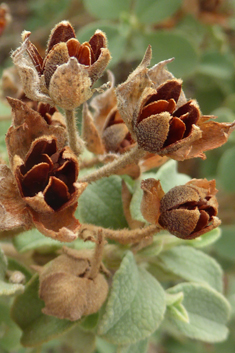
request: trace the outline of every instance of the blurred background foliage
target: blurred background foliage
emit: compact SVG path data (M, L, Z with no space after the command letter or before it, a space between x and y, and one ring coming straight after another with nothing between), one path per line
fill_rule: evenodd
M8 0L7 4L10 10L11 21L5 29L0 39L0 73L12 65L9 52L19 46L21 32L25 29L32 32L31 40L43 53L50 30L58 22L64 19L69 20L75 28L79 42L87 41L98 27L107 34L110 50L113 58L108 68L114 72L117 84L123 81L141 60L148 45L152 45L153 53L152 66L162 60L174 57L174 61L167 66L175 76L184 79L183 88L188 98L196 98L203 114L218 116L218 121L230 122L235 120L235 69L234 64L235 54L235 0L93 0ZM223 235L209 251L218 258L225 271L225 289L227 297L234 306L231 321L231 335L225 343L210 345L183 339L154 336L148 352L171 353L204 353L234 352L235 346L235 228L234 218L235 214L235 134L233 134L226 145L214 151L207 153L207 160L203 161L197 159L179 163L179 170L197 178L215 178L219 191L218 196L220 207L219 215L223 222L222 229ZM6 156L4 141L4 135L10 123L10 108L4 103L4 93L0 105L0 158L4 160ZM56 340L45 345L45 352L60 352L64 351ZM97 353L112 352L112 347L99 340L97 346Z

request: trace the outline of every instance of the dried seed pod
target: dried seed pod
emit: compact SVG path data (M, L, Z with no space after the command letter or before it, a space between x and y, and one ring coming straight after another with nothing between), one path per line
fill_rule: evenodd
M45 58L42 58L37 49L29 40L30 32L23 32L22 36L23 40L23 44L12 54L13 61L18 69L23 85L24 90L26 94L30 99L59 106L67 110L71 110L80 105L91 97L93 93L92 85L103 73L110 59L110 54L107 48L107 42L105 34L98 29L89 41L82 44L76 39L74 30L68 21L61 21L52 31L48 43Z
M42 309L43 313L57 317L61 319L67 319L73 321L79 320L83 315L89 315L98 311L106 299L108 292L108 285L104 276L99 271L101 263L104 242L102 238L96 245L95 253L92 258L84 255L84 253L79 253L75 254L73 250L59 256L48 264L40 273L40 281L39 296L45 303L45 308Z
M117 106L122 119L126 124L131 134L133 140L138 142L139 146L146 151L153 153L157 153L162 156L167 156L176 160L184 160L190 158L199 157L205 159L206 157L203 152L209 150L219 147L227 141L229 135L235 128L235 121L232 123L220 123L207 121L214 116L202 116L197 103L193 100L187 101L181 86L182 84L181 80L175 79L171 73L165 69L165 65L173 60L172 59L166 60L161 62L149 69L146 67L150 64L151 56L151 47L149 46L141 63L130 75L126 81L118 86L116 90L117 102Z
M193 239L219 226L221 222L216 216L218 212L218 204L215 195L217 191L215 188L215 180L207 181L206 179L200 180L193 179L193 180L182 186L176 186L163 196L160 203L160 216L158 221L161 226L180 238L187 239Z

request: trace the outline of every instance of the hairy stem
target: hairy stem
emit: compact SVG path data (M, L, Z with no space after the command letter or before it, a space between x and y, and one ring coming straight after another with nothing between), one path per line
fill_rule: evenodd
M82 224L81 228L80 229L80 237L85 240L93 240L94 242L94 236L95 238L98 233L98 231L102 230L102 233L104 237L109 239L114 240L122 244L132 244L140 242L141 240L152 236L161 230L162 228L156 225L150 225L143 228L133 229L134 230L124 229L116 230L108 229L89 224Z
M69 145L70 147L77 156L78 156L81 154L83 150L84 144L83 140L79 137L76 126L76 122L75 111L73 110L66 110L65 112L66 122L68 134Z
M130 164L135 163L139 161L139 159L143 158L147 152L140 148L139 149L138 144L129 151L122 155L117 159L107 164L90 174L85 176L78 181L81 182L86 182L90 183L95 181L104 177L107 177L111 175L116 173L116 172Z

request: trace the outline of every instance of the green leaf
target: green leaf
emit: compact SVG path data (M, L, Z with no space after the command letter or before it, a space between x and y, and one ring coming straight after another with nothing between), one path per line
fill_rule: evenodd
M235 177L235 162L234 164L235 156L235 147L233 147L225 151L220 160L218 166L218 178L224 189L230 193L235 191L235 181L234 183Z
M17 297L15 299L12 308L11 314L13 319L22 330L23 334L21 340L22 345L28 347L32 347L41 344L50 340L64 333L69 329L73 327L77 323L66 320L61 320L51 316L44 315L41 310L44 306L44 302L38 297L38 293L39 281L38 275L34 275L25 287L25 292Z
M8 270L13 271L20 271L25 277L27 283L31 278L32 276L32 274L29 269L19 262L14 258L9 258L8 256Z
M184 244L195 247L196 248L203 248L207 246L211 245L217 241L221 236L221 230L219 227L208 232L197 238L192 240L184 241Z
M109 342L103 339L98 336L97 335L96 346L96 353L116 353L116 346L115 346Z
M154 24L160 22L165 19L170 17L171 16L178 10L181 5L181 0L147 0L149 1L143 0L138 0L135 2L135 6L134 11L140 22L146 24Z
M23 232L13 238L13 243L18 252L22 252L21 253L36 249L42 253L48 253L53 252L59 249L65 245L76 249L93 248L95 243L89 242L85 242L79 238L71 243L61 242L47 237L42 234L36 229L31 229L31 230Z
M84 223L89 223L108 228L118 229L123 228L128 226L123 212L122 202L121 195L121 178L115 175L108 178L101 179L96 182L89 185L79 199L79 203L78 210L79 220Z
M166 163L155 173L142 173L141 180L149 178L153 178L157 180L160 179L162 187L165 193L175 186L184 184L190 180L191 178L185 174L177 172L177 161L171 160ZM130 205L131 214L133 218L142 222L146 222L142 215L140 210L140 206L143 195L143 191L140 187L141 182L137 180L135 188Z
M147 339L140 341L134 344L127 346L122 346L118 348L117 353L146 353L148 348L148 339Z
M148 273L145 269L137 267L133 254L129 251L123 259L120 267L114 276L111 290L104 313L98 325L98 334L102 335L106 339L111 342L118 345L127 345L132 344L144 339L149 336L157 329L163 318L165 310L165 295L163 290L157 280Z
M167 311L167 319L173 327L186 336L195 339L201 340L207 342L219 342L225 340L228 334L228 330L226 326L229 317L230 307L226 299L219 293L209 287L198 284L188 283L182 283L172 288L168 289L168 293L172 294L180 292L183 292L184 296L182 303L188 313L189 323L184 322L176 319L176 316L171 316L171 313Z
M171 63L169 64L168 69L177 77L186 77L193 74L197 68L198 62L198 54L195 48L191 42L182 34L174 32L169 32L159 31L144 35L144 40L146 44L146 49L149 44L151 44L153 52L153 57L151 63L151 65L157 64L159 62L173 57L176 59Z
M214 246L216 251L218 255L224 258L229 260L234 261L235 238L235 225L228 225L226 226L222 226L222 236L219 240Z
M1 299L0 302L0 351L2 352L1 348L2 349L11 352L16 351L17 348L19 348L20 342L21 331L18 327L12 320L10 316L10 308L9 303L5 300Z
M7 296L19 294L23 292L24 290L24 285L20 284L15 284L6 282L5 279L5 275L7 268L7 259L4 254L1 248L0 249L0 295Z
M187 323L189 323L189 319L188 314L186 310L182 304L182 301L184 297L183 291L175 294L171 294L166 292L167 309L171 316L175 316L177 319Z
M69 348L70 348L72 352L87 353L93 353L95 348L95 343L96 339L95 335L91 332L85 332L85 331L81 329L79 325L75 325L75 327L70 330L60 339L63 345L64 342Z
M4 103L1 100L0 105L0 117L10 117L11 115L11 109L9 105ZM11 123L10 119L8 120L2 121L1 124L4 123L6 123L8 126L9 127ZM1 131L2 133L2 130Z
M112 58L109 65L110 66L114 65L121 60L121 59L125 53L126 37L125 39L124 33L120 32L120 27L117 25L110 23L107 21L97 21L99 22L94 22L85 26L80 30L77 33L77 37L81 43L89 40L90 38L95 32L98 29L102 30L106 35L108 40L108 48L111 54Z
M5 274L7 269L7 259L5 255L4 254L3 250L2 250L0 246L0 280L3 280L5 278Z
M233 57L228 55L229 54L224 54L217 51L212 51L214 52L208 52L203 55L202 55L200 64L198 67L198 72L207 76L210 76L214 78L221 79L226 79L230 80L232 77L234 73Z
M90 14L97 18L104 19L119 19L120 15L124 12L129 12L130 5L131 1L129 0L98 0L100 1L94 0L84 0L83 2L85 7Z
M223 291L222 270L219 264L212 258L206 254L202 252L191 247L185 246L179 246L170 250L163 252L158 256L157 261L160 266L165 270L170 271L175 274L184 279L189 281L202 283L210 286L220 292Z

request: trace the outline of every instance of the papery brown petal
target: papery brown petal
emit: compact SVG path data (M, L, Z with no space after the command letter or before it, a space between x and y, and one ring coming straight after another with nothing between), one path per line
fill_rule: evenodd
M152 178L148 178L150 179L143 180L141 183L141 187L144 193L143 192L143 197L141 203L141 212L143 216L148 222L152 224L156 224L158 223L158 219L160 215L160 204L161 200L165 194L161 186L161 185L160 181Z
M185 184L193 187L202 188L200 189L205 189L205 192L204 197L206 197L208 195L215 195L218 191L216 188L216 183L215 179L209 181L206 178L202 179L192 179L188 182Z
M157 88L157 93L146 102L146 104L148 104L154 101L160 100L164 100L175 99L173 100L177 103L178 100L181 92L182 86L182 81L178 79L173 79L168 81L167 81L161 85Z
M32 209L29 210L33 218L33 221L37 229L43 234L57 240L64 242L70 242L74 240L78 237L78 234L80 226L79 222L73 215L77 207L77 203L74 204L57 212L53 211L49 212L41 213Z
M179 118L173 117L170 121L169 131L166 141L165 139L164 147L167 146L168 146L182 139L184 135L186 128L185 124Z
M103 126L108 115L111 110L116 106L117 102L115 93L114 88L115 79L114 76L111 71L107 70L108 78L108 80L111 84L110 88L108 89L104 92L92 98L90 105L95 111L93 118L98 131L100 132L103 130Z
M111 55L108 49L106 48L101 48L101 53L96 61L92 63L92 65L87 69L89 74L89 76L92 82L92 84L100 78L105 70L111 58Z
M68 40L66 44L67 44L68 52L70 57L77 57L78 55L79 49L81 46L80 42L76 39L74 38L72 38Z
M22 227L28 229L32 226L32 222L25 203L20 195L18 190L12 173L10 169L4 164L0 164L0 231L9 230Z
M132 122L134 111L136 110L136 106L145 88L151 86L151 81L148 75L148 71L147 67L150 63L152 54L151 45L147 49L143 59L139 66L130 74L127 80L116 88L117 106L122 118L126 124L128 128L131 133L133 132L133 127Z
M199 127L193 124L192 129L192 130L189 136L177 141L174 143L161 149L158 153L163 156L167 156L178 161L182 161L186 159L190 158L189 155L192 148L192 144L197 140L200 139L202 133Z
M36 164L41 162L41 156L44 154L50 156L56 152L57 148L57 144L56 139L52 136L43 136L45 137L40 137L32 142L31 146L25 158L24 166L25 167L21 168L21 172L24 174L28 171Z
M58 66L68 62L69 58L69 54L68 49L66 43L62 42L55 45L45 58L44 61L43 73L45 78L45 83L47 88L49 87L50 81L52 76L56 70Z
M176 208L186 203L195 203L195 204L201 199L197 190L187 185L181 185L173 188L168 191L162 199L161 202L161 212L164 212L168 210L173 210L171 209Z
M72 151L69 146L65 146L61 152L60 153L61 158L65 160L66 161L70 162L70 164L66 163L63 168L63 166L60 167L62 168L58 168L58 171L62 171L63 169L71 174L70 178L69 179L69 183L75 182L77 180L79 171L79 166L77 158Z
M73 28L69 22L67 21L63 21L59 23L52 29L48 42L47 49L47 53L57 44L61 42L66 42L71 38L75 38L76 36Z
M221 146L226 143L231 132L235 130L235 122L231 123L221 123L212 121L206 122L203 121L203 118L200 118L198 125L202 132L202 138L198 139L192 144L192 148L186 158L192 158L199 157L203 159L207 159L203 152L206 151L217 148Z
M94 54L95 60L97 60L101 53L101 48L105 48L107 43L105 42L107 42L105 34L101 31L98 30L94 35L90 38L89 43L91 47Z
M207 226L208 223L210 218L207 212L203 210L200 210L200 217L196 226L193 232L197 232L200 231Z
M46 103L39 102L37 108L37 110L39 113L46 121L49 125L52 124L52 116L55 112L59 112L58 111L55 107L52 107L48 104L44 104Z
M43 60L43 59L37 49L35 45L29 41L28 42L27 49L27 53L28 53L37 71L40 75L42 74Z
M105 153L105 149L103 145L102 140L97 129L95 124L94 123L90 112L89 112L87 104L85 103L83 107L83 119L82 132L82 136L86 144L88 150L96 154L101 154Z
M214 229L220 226L221 222L219 218L215 217L212 217L212 219L207 226L196 232L195 231L186 238L189 240L194 239Z
M56 211L57 210L70 199L70 194L67 187L64 182L59 179L55 177L50 177L49 182L46 188L43 193L44 195L45 200L50 207L54 210Z
M153 153L158 153L163 146L166 139L168 135L169 129L169 122L171 118L170 114L168 112L164 112L155 116L148 117L139 123L135 128L136 135L137 137L137 141L140 147L147 151Z
M118 152L121 142L124 140L129 131L128 130L127 126L123 123L121 124L117 124L110 126L103 131L102 137L104 145L106 149L106 151L113 152Z
M59 120L54 120L54 115L51 121L55 121L52 125L48 125L44 118L40 114L34 110L28 107L26 103L22 102L18 99L8 98L8 101L12 108L13 118L12 126L8 130L6 137L6 143L8 151L10 162L12 165L13 157L16 153L23 159L24 159L29 150L32 143L35 139L43 135L52 135L57 138L58 148L62 148L64 146L66 139L66 129L60 124Z
M90 44L87 41L80 46L77 57L79 63L83 65L89 66L92 65L95 60L94 57L94 55L91 48Z
M168 157L164 156L165 157L161 157L161 156L149 153L146 157L146 158L140 161L139 163L140 169L141 167L141 172L143 173L154 168L159 167L163 164L168 160Z
M21 181L21 185L23 197L30 197L35 196L38 192L43 191L47 183L49 178L48 174L50 167L47 163L41 163L37 165L36 165L26 173L23 177Z
M197 209L193 210L183 209L172 209L174 210L166 211L162 212L159 218L159 224L164 228L168 230L171 234L175 235L180 238L184 238L182 239L188 238L194 230L197 224L200 217L200 211Z
M200 116L200 112L196 102L195 102L191 100L189 101L179 108L174 112L174 116L179 117L182 119L186 126L186 130L184 136L184 137L188 136L191 131L192 127L192 124L197 124L198 121ZM181 117L184 116L185 114L185 117Z
M152 115L155 115L165 111L167 111L171 114L174 110L176 105L174 100L172 99L168 100L170 101L161 100L155 101L151 103L150 103L144 107L136 123L138 123L144 119Z

